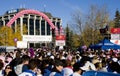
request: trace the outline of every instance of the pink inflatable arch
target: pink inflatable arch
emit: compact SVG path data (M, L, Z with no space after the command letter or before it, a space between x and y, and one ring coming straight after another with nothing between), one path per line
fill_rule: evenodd
M7 24L8 27L10 27L16 19L20 17L25 14L35 14L41 16L48 22L52 29L55 29L55 26L54 25L48 17L43 13L36 10L24 10L22 11L21 11L14 16Z

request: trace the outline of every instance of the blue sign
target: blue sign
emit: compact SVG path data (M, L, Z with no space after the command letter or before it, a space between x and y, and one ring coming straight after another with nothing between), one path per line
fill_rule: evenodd
M16 13L20 11L17 9L13 9L8 11L7 10L7 14Z

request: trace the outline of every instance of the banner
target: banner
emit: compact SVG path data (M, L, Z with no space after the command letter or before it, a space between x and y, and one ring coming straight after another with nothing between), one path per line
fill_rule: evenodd
M120 40L120 34L111 34L111 40Z
M120 34L120 28L111 28L110 32L113 34Z
M52 40L52 36L51 35L49 36L42 36L36 35L38 36L34 35L23 35L23 41L30 41L39 42L37 41L41 42L39 41L44 42L51 42Z
M56 40L56 46L65 46L65 40Z
M17 41L17 48L27 48L27 42L23 41Z
M65 40L65 35L58 35L57 37L56 35L56 40Z
M120 40L110 40L111 42L115 44L120 45Z
M65 35L57 35L56 38L56 46L65 46Z

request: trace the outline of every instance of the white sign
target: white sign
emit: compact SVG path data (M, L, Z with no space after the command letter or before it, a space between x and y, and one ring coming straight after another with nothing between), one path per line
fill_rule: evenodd
M120 45L120 40L110 40L111 42L115 44Z
M37 42L35 41L47 42L51 42L52 40L52 36L51 35L47 36L42 36L30 35L23 35L23 41L32 41Z
M17 48L27 48L27 42L23 41L17 41Z
M56 40L56 46L65 46L65 40Z
M119 40L120 38L120 34L111 34L111 40Z

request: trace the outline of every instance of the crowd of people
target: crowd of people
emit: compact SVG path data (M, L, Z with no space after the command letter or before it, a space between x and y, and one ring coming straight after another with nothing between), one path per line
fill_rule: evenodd
M0 52L0 76L81 76L87 71L93 70L94 71L110 72L119 74L120 72L120 50L114 50L110 49L105 51L106 50L94 50L88 49L80 51L74 50L76 51L68 50L70 51L64 50L59 50L44 48L31 48L27 49L15 49L14 51L8 52Z

